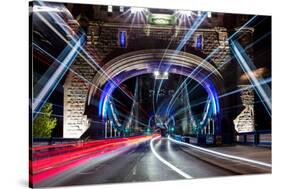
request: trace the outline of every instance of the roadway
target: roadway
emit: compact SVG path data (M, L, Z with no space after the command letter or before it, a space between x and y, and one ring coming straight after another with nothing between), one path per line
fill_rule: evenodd
M66 171L60 174L47 179L39 183L35 184L35 187L54 186L84 185L93 184L115 183L130 182L157 181L196 178L212 177L259 173L271 173L271 168L255 164L212 155L187 146L180 145L165 138L156 138L151 141L147 141L129 148L125 148L102 156L93 158L85 164L79 166Z

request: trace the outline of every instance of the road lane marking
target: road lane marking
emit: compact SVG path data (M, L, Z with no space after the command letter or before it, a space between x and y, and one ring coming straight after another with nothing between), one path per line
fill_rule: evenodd
M187 174L170 163L160 156L156 151L153 146L153 142L157 139L161 137L159 136L157 137L156 137L150 140L150 147L152 152L158 160L159 160L167 166L182 176L187 179L189 179L193 178L193 177Z
M136 175L136 166L134 166L133 171L133 175Z
M172 139L169 135L168 138L169 140L178 144L190 147L206 152L217 155L222 156L224 157L233 159L247 162L260 165L267 167L270 167L271 169L272 165L271 164L255 160L250 159L237 156L226 154L219 152L207 149L197 146L187 143L186 143Z

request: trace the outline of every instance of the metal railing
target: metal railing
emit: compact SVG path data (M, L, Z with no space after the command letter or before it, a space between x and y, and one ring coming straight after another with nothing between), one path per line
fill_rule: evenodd
M244 144L261 145L267 145L271 146L272 142L272 135L271 130L261 130L257 131L251 132L240 133L236 133L235 140L236 143L240 144Z

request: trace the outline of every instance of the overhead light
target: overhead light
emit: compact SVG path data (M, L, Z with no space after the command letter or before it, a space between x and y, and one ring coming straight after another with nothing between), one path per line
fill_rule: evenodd
M158 71L154 71L154 76L159 76L160 74L160 72Z
M185 10L177 10L176 13L182 15L187 16L191 16L192 12L193 11Z
M202 14L201 10L200 12L199 10L197 13L197 17L198 15L200 17Z
M122 12L124 12L124 6L120 6L120 7L119 11Z
M133 14L140 12L144 12L148 10L146 8L138 7L131 7L130 10L132 14Z
M207 12L207 17L210 18L211 18L212 14L211 12Z
M164 72L154 71L154 75L156 80L160 79L163 80L169 79L168 78L168 72L166 71Z
M113 10L113 8L110 4L108 7L108 12L112 12Z

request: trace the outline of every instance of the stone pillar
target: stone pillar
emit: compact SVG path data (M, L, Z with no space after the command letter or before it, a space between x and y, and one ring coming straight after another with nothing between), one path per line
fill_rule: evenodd
M231 59L230 54L229 44L228 39L228 32L226 28L222 27L215 27L214 30L216 31L212 32L204 32L203 35L203 47L202 52L207 55L212 54L212 56L210 58L216 65L219 69L224 68L225 63L226 63Z
M245 89L247 90L242 90L241 93L240 98L241 96L242 103L245 108L242 111L236 118L234 121L235 129L238 133L245 132L251 132L255 130L255 126L254 109L254 93L253 89L249 88L249 85L240 85L239 88L241 89Z
M85 116L85 104L87 100L88 91L90 86L88 82L92 80L94 74L94 70L83 60L78 56L75 61L71 67L71 71L68 75L64 84L64 111L63 134L63 138L80 138L83 133L89 128L90 124L86 114Z
M245 28L240 29L242 28L236 28L235 31L239 30L239 35L237 35L236 39L240 44L243 48L245 48L253 42L253 38L254 28L250 27L243 27ZM253 62L253 49L252 47L248 47L246 51L246 53L252 60Z
M254 113L255 115L254 104L254 92L252 88L250 88L250 81L243 81L239 80L238 83L238 89L247 89L241 91L240 96L241 101L244 107L244 108L240 114L238 115L234 121L235 129L238 132L250 132L255 130L255 120ZM254 28L248 27L241 28L239 27L234 30L239 32L233 40L237 40L242 47L242 48L246 49L245 53L247 54L249 58L253 61L253 48L248 46L249 45L253 42L253 36ZM238 72L238 78L242 77L240 76L244 74L245 74L239 64L237 64Z

